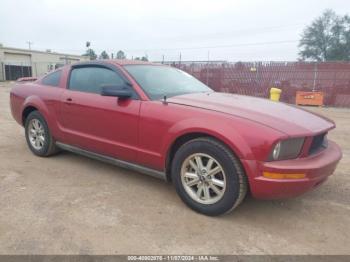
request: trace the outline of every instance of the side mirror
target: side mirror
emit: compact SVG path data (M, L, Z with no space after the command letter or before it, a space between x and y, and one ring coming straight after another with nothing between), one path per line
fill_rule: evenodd
M121 86L106 86L102 87L101 91L101 95L104 96L110 96L117 97L121 99L127 99L131 97L132 97L132 92L129 87L123 85Z

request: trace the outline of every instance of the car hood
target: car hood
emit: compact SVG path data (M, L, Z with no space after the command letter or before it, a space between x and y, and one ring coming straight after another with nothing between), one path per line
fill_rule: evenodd
M187 94L173 97L166 100L170 103L178 104L210 110L232 115L250 120L272 128L291 136L306 135L310 135L323 132L335 127L334 122L324 117L319 115L294 106L279 102L274 102L267 99L226 93L211 92L213 93L201 93Z

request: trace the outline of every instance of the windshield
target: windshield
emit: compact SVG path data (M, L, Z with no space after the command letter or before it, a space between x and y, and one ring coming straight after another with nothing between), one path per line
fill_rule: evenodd
M146 93L150 99L155 100L163 98L164 96L169 97L185 94L191 93L210 92L214 91L201 82L190 75L180 70L170 67L163 66L145 65L128 65L124 67L138 83L141 87Z

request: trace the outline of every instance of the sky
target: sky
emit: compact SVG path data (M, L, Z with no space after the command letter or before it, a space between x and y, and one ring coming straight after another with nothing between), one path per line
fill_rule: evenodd
M147 0L143 1L129 0L93 0L0 0L0 41L4 46L28 48L28 41L32 42L31 48L37 50L51 49L52 51L73 54L82 54L86 51L85 42L90 41L93 49L99 54L105 49L109 54L122 50L126 53L128 58L147 55L151 61L171 60L192 60L263 61L295 61L298 57L298 43L304 28L308 25L326 9L332 9L341 15L350 12L350 0L208 0Z

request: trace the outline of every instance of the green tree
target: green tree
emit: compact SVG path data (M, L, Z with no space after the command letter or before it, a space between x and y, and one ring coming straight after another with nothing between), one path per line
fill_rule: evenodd
M109 59L109 56L106 51L102 51L99 57L99 59Z
M87 51L82 55L87 56L91 59L89 60L96 60L97 56L94 50L90 48L88 49L87 50Z
M149 61L147 56L144 56L140 57L135 57L134 60L147 61Z
M119 59L126 59L126 57L125 53L121 50L120 49L117 53L116 58Z
M299 44L300 52L299 54L302 60L331 61L350 61L350 15L339 16L333 10L326 10L321 16L313 21L311 25L306 28L303 33Z

